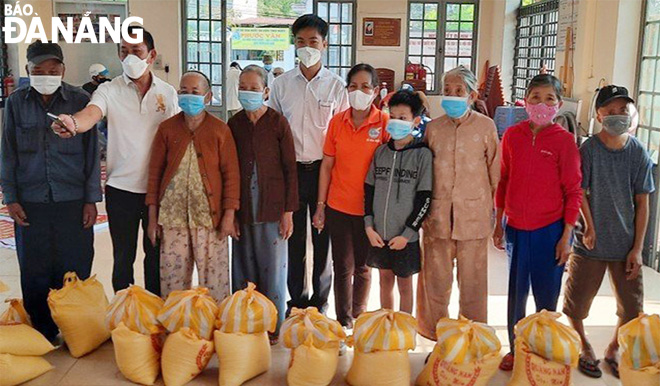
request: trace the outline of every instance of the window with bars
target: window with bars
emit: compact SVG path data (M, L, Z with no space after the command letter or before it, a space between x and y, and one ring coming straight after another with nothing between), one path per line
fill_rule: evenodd
M222 100L223 48L223 37L224 33L223 20L224 10L221 0L184 0L185 23L184 38L185 70L198 70L207 75L211 81L214 97L211 106L222 106Z
M637 103L640 121L637 136L646 146L655 163L658 163L658 155L660 151L660 29L660 0L647 0L646 5L642 43L637 85L638 93Z
M529 80L540 73L543 67L547 73L554 75L557 39L558 18L559 0L545 0L520 7L518 11L516 34L516 43L514 61L513 94L514 99L523 99L525 95L525 90Z
M476 54L476 33L478 5L478 0L431 1L421 0L409 1L409 12L407 62L424 66L426 70L426 89L429 94L440 94L440 74L461 65L474 70Z
M328 48L327 53L324 57L324 65L344 79L350 69L354 64L355 18L355 0L338 0L336 1L316 1L315 6L316 14L329 23L328 39Z

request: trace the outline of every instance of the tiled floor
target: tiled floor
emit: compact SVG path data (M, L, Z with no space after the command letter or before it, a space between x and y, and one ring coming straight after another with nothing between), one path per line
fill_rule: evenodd
M116 368L112 344L108 342L98 350L80 359L71 358L65 348L46 355L46 359L55 366L55 369L28 383L28 385L99 386L130 385ZM489 269L489 323L496 328L503 344L507 342L506 331L506 301L507 273L506 258L504 254L493 249L490 254ZM612 327L616 321L615 312L615 303L606 277L600 292L593 305L591 314L585 322L594 347L597 353L602 354L612 335ZM112 262L110 238L107 230L96 235L96 254L93 271L105 287L108 297L113 296L110 282ZM247 385L285 385L289 355L288 350L279 345L273 348L273 365L269 372L247 383ZM11 287L10 292L0 294L0 301L12 297L20 297L18 267L14 251L4 249L0 249L0 279ZM646 313L660 313L660 274L645 268ZM433 349L433 342L420 337L416 349L410 354L413 377L421 371L425 356ZM613 386L621 384L604 370L606 374L602 379L594 380L583 376L576 371L574 380L575 386ZM208 368L198 377L189 385L216 385L218 376L217 359L214 358ZM345 385L343 378L350 366L352 354L349 350L349 354L340 359L338 371L332 385ZM374 273L369 309L379 309L377 274ZM490 381L489 386L505 386L510 375L501 371ZM452 316L456 316L457 310L456 290L454 292L451 309ZM136 264L137 277L141 279L142 271L140 264ZM530 298L529 311L534 307ZM506 352L509 348L505 346L502 351ZM0 303L0 310L6 307ZM161 378L157 385L163 385Z

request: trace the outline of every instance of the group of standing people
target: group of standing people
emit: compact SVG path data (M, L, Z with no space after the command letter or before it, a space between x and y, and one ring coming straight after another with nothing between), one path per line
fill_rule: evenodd
M85 279L91 272L96 203L102 200L96 123L106 117L109 133L105 195L113 248L113 286L116 292L133 284L138 232L142 225L146 289L162 296L191 286L193 269L196 265L200 282L218 301L251 282L278 306L278 328L291 308L315 307L326 313L333 283L337 319L347 330L367 307L372 267L379 269L381 307L394 308L393 288L398 285L401 311L414 312L413 274L419 273L416 310L420 334L433 340L436 321L447 316L455 266L460 294L460 314L475 321L488 322L488 241L507 251L510 266L508 320L510 344L514 344L513 326L524 317L530 285L538 309L556 310L565 263L570 266L564 310L584 340L580 368L597 376L598 363L581 326L601 282L589 276L609 271L617 294L619 327L642 311L641 249L648 219L648 196L654 189L649 156L629 133L632 100L624 87L609 86L600 91L596 108L604 129L578 149L574 136L553 121L561 105L561 85L552 75L539 75L530 81L525 98L529 119L508 129L500 145L494 121L471 108L478 96L476 76L463 66L444 73L442 106L446 114L428 123L422 136L417 133L425 107L417 92L400 90L389 98L387 114L373 104L380 91L377 70L365 63L351 68L345 82L321 64L329 25L317 16L307 14L295 20L292 31L300 65L272 80L268 70L253 64L239 71L237 99L241 103L227 123L204 111L213 96L209 79L199 71L187 71L181 78L178 92L149 71L157 55L152 35L140 27L131 27L131 35L142 32L142 43L121 42L118 53L125 73L99 86L92 96L61 81L66 66L58 44L35 42L28 49L29 87L22 87L9 97L5 114L0 181L9 211L16 224L17 247L25 305L36 328L51 340L58 334L45 302L49 288L58 288L65 272L72 270ZM312 259L312 293L306 292L307 259ZM604 357L615 365L616 338ZM500 368L511 370L513 353L505 357ZM311 228L312 255L307 253L308 224ZM60 114L52 126L45 113ZM233 240L231 261L228 235Z

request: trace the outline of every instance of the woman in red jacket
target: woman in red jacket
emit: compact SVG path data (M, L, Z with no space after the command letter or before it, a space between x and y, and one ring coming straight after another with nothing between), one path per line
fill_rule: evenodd
M511 352L505 356L500 366L501 370L511 370L513 366L514 325L524 316L531 283L537 310L556 310L564 267L571 250L573 228L578 219L582 196L580 158L573 135L553 121L561 105L561 83L553 75L541 74L530 80L526 93L526 109L530 119L507 129L502 141L501 176L496 195L497 221L493 239L496 247L504 249L502 242L504 238L510 265L508 302L508 327ZM506 218L506 225L502 224L503 214Z

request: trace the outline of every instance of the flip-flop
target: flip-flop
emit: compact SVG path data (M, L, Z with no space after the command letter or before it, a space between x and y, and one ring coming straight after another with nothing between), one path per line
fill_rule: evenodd
M499 366L499 369L505 371L512 371L514 362L514 357L513 353L507 353L503 358Z
M269 342L271 346L274 346L278 344L279 342L279 335L269 333L268 335L269 339Z
M618 363L616 359L612 358L604 358L605 363L608 365L611 371L613 376L615 376L618 380L619 376Z
M579 370L584 374L590 377L594 378L598 378L602 377L602 372L599 367L600 360L588 359L584 356L580 356L578 366Z

